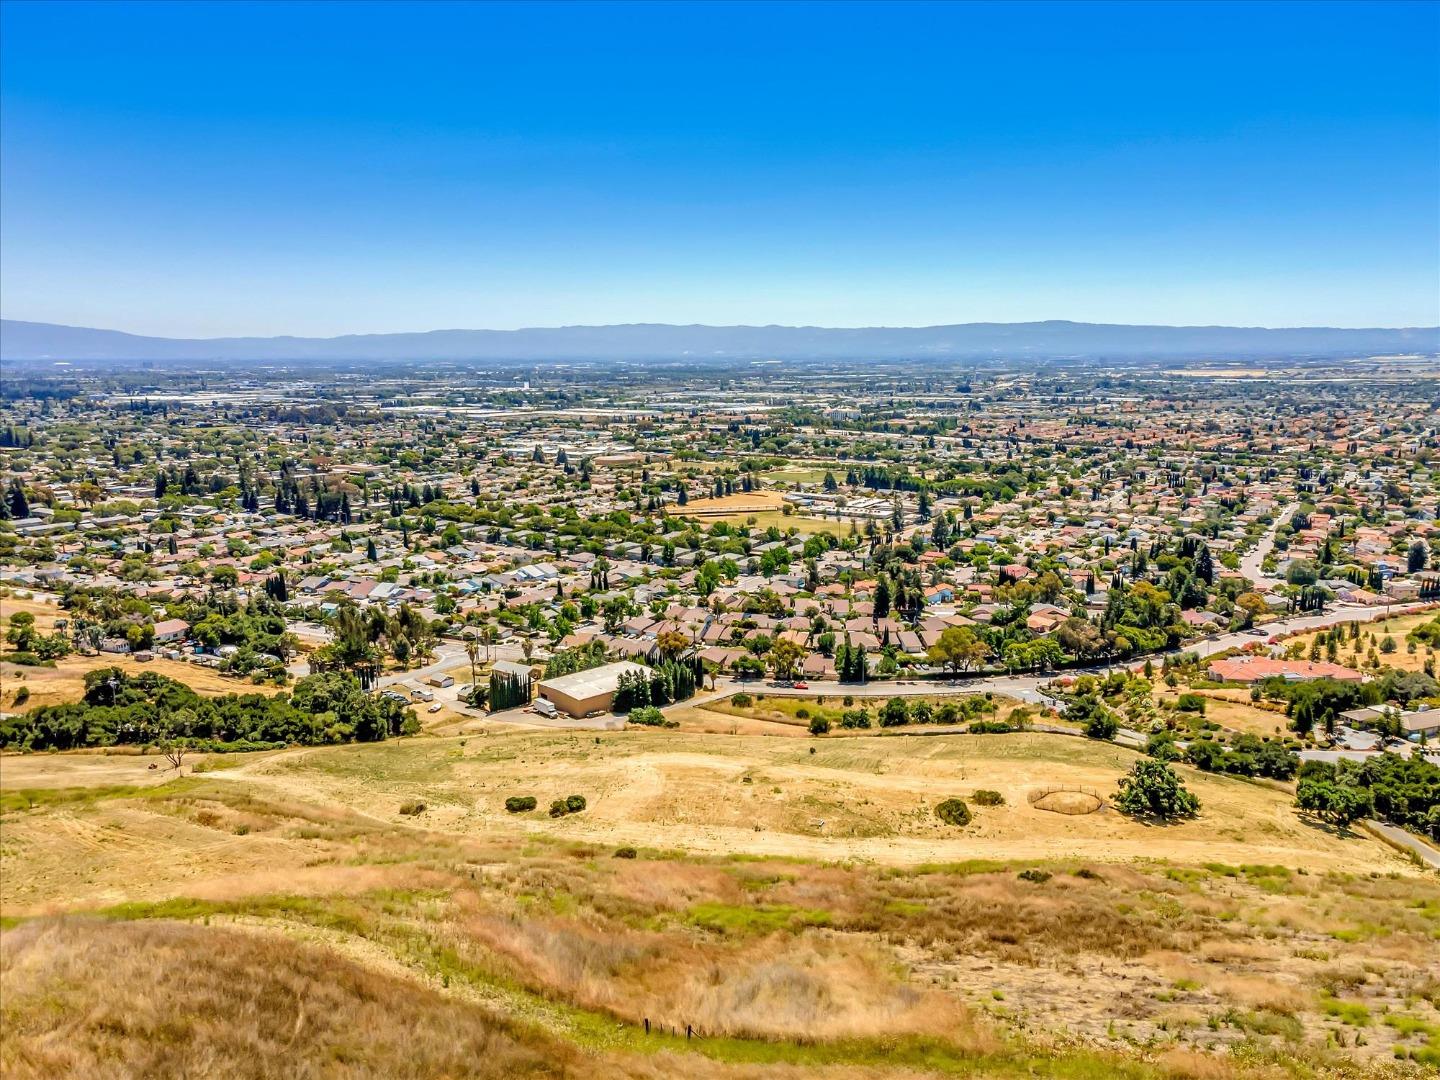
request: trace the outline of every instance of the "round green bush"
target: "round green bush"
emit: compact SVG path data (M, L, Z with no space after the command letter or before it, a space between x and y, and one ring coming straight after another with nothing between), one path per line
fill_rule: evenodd
M629 859L634 860L637 856L637 850L633 847L621 847L614 852L614 857L621 859Z
M972 798L978 805L985 806L999 806L1005 804L1005 799L1003 795L996 791L988 789L979 789L973 793Z
M971 820L971 814L969 808L963 800L956 798L949 798L938 804L935 808L936 816L946 823L954 826L961 827L969 824Z
M569 795L565 801L565 806L568 813L578 813L585 810L587 803L585 797L581 795Z
M534 810L537 805L537 799L533 796L513 796L506 799L504 808L511 813L519 813Z

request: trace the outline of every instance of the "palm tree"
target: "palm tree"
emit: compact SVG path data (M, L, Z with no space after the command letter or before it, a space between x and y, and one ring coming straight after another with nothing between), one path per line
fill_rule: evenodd
M465 638L465 650L469 661L471 673L471 683L472 691L478 680L477 664L479 653L479 644L473 635L467 634Z

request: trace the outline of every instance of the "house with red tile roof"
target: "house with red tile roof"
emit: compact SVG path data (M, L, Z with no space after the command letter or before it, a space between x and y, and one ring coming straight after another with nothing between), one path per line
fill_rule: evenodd
M1253 683L1272 678L1281 678L1293 681L1306 681L1325 678L1351 682L1364 681L1364 675L1360 672L1334 663L1255 657L1233 657L1212 662L1208 670L1211 679L1229 682Z

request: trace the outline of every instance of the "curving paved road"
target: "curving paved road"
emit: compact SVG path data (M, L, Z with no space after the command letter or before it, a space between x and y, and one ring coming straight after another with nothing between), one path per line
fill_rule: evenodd
M1414 834L1390 824L1374 820L1368 819L1362 822L1366 829L1378 835L1391 844L1413 854L1429 869L1440 871L1440 850Z
M1282 579L1264 574L1262 567L1264 561L1274 548L1275 538L1279 528L1286 524L1299 508L1300 502L1293 502L1284 508L1253 549L1240 559L1240 572L1254 584L1259 591L1266 591L1282 583Z

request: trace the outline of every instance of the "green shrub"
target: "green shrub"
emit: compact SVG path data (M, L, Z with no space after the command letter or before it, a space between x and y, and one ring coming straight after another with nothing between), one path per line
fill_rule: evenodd
M641 726L660 727L677 727L679 722L667 720L660 708L653 706L643 706L630 711L627 717L627 722Z
M962 827L969 824L971 820L971 814L969 808L963 800L956 798L951 798L943 801L935 807L935 814L944 822L953 826Z
M1018 873L1017 877L1021 880L1034 883L1042 883L1050 880L1052 875L1046 871L1034 868L1028 868Z
M622 847L617 849L614 853L614 858L634 860L637 856L637 850L633 847Z
M904 699L899 697L893 697L886 702L882 709L880 716L880 723L882 727L900 726L906 724L909 720L909 711L908 706Z
M748 707L754 702L751 694L740 692L732 695L730 699L730 704L735 707L740 708Z
M557 799L552 802L548 812L552 818L558 818L566 815L568 811L566 800Z
M979 789L973 793L972 797L973 801L982 806L999 806L1005 804L1005 799L1003 795L996 791L988 789Z
M9 662L17 665L38 667L55 668L57 664L52 660L43 658L31 652L25 651L13 651L5 654L4 659Z
M416 816L424 812L426 808L426 804L422 801L415 800L411 800L402 804L399 809L400 815L412 816Z
M1012 725L1004 721L988 720L981 720L970 723L967 730L973 734L999 734L1010 733L1016 730Z
M1176 707L1179 711L1189 713L1204 714L1206 710L1206 700L1202 695L1194 693L1183 693L1179 695Z
M565 805L568 813L578 813L584 811L587 805L585 797L581 795L572 794L565 799Z
M504 808L511 813L519 813L534 810L538 804L535 796L513 796L506 799Z
M828 719L823 716L818 715L810 720L809 727L809 733L816 736L827 734L830 730L830 723Z

